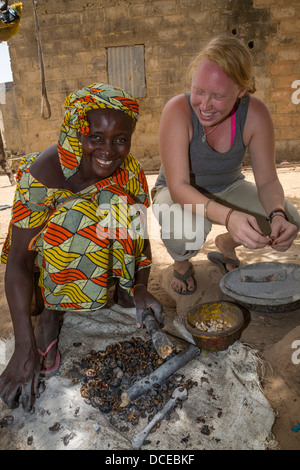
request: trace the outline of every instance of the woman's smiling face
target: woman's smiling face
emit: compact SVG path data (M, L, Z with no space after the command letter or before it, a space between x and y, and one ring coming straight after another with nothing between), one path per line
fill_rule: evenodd
M102 179L111 176L124 160L130 151L131 139L134 128L134 120L124 112L113 109L106 108L92 110L87 113L89 125L89 132L87 135L78 133L78 139L82 146L82 155L81 170L86 174L90 174Z
M213 126L227 118L230 114L238 98L240 98L246 93L247 89L241 90L237 84L233 82L215 62L209 60L205 60L199 64L195 71L192 82L191 97L191 104L200 122L204 126Z

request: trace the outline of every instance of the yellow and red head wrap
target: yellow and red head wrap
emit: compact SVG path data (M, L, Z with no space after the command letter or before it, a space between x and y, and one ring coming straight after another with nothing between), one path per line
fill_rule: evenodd
M70 94L65 101L65 111L64 118L58 142L58 152L64 176L68 178L77 172L82 156L82 150L78 143L77 132L85 134L89 134L89 123L87 117L88 111L95 109L108 108L115 109L126 113L134 119L135 123L138 119L139 105L133 96L114 86L102 84L94 84Z

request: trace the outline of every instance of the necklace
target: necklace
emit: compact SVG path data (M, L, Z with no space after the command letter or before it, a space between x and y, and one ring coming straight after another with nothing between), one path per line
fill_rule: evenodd
M210 132L206 133L205 132L203 125L202 128L203 126L203 131L204 133L201 139L203 143L207 140L207 136L215 130L219 125L219 122Z

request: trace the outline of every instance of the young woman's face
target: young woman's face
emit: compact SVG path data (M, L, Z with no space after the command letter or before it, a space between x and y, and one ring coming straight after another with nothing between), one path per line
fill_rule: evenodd
M204 126L213 126L227 118L231 112L236 101L246 93L247 89L241 90L237 84L231 80L219 66L214 61L204 60L197 68L193 76L191 94L191 104L200 122Z
M78 137L79 141L82 145L82 159L81 166L84 171L102 179L111 176L124 160L130 151L131 139L134 128L134 121L130 116L123 112L118 110L105 108L92 110L87 113L89 125L89 132L87 135L78 133Z

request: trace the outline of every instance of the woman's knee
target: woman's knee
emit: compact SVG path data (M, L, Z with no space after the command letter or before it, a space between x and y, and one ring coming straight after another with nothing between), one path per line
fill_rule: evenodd
M285 210L289 219L290 222L298 227L298 230L300 230L300 217L299 212L297 209L291 202L287 201L285 203Z

